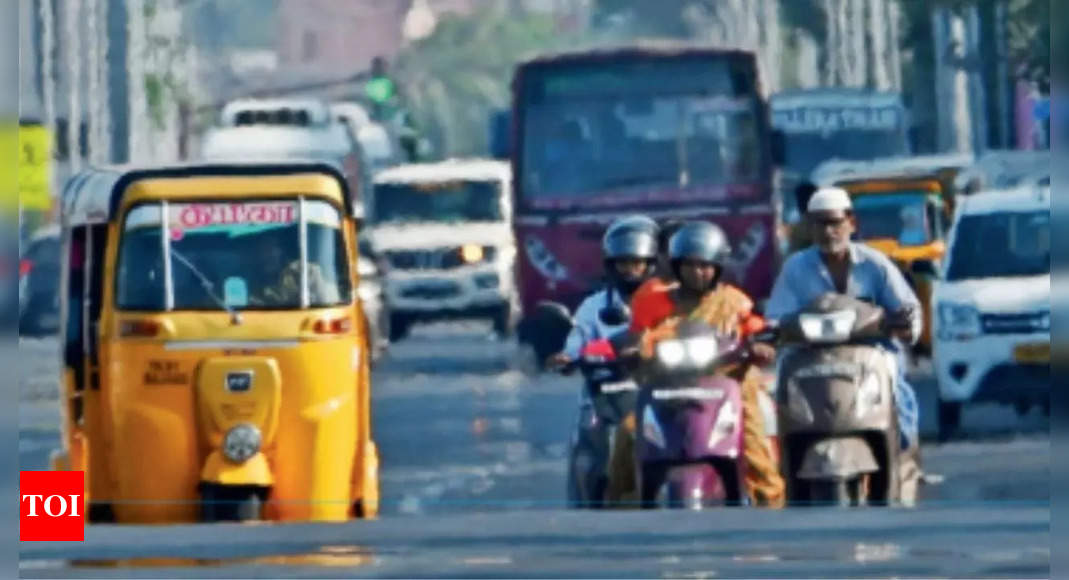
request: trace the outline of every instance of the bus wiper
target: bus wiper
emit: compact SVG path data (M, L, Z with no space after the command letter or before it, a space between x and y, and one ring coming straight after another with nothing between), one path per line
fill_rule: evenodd
M234 307L230 306L214 292L214 283L202 272L186 257L171 246L170 251L172 256L189 269L200 282L202 287L208 295L216 304L230 315L235 324L240 324L240 315Z

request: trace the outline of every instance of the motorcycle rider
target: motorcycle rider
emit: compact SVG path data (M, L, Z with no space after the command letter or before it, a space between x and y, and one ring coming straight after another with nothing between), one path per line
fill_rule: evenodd
M676 220L668 220L661 224L658 233L658 250L655 274L643 283L633 294L632 301L637 300L642 301L646 298L639 298L649 294L658 294L668 291L678 284L672 267L669 252L669 242L671 238L685 222Z
M586 342L596 339L607 339L627 330L627 323L611 325L601 320L601 310L613 306L626 308L635 290L654 274L656 257L658 226L652 219L638 214L618 219L610 225L603 237L602 245L607 286L590 295L580 304L574 316L574 325L566 340L563 351L550 357L546 365L551 368L560 368L579 358L580 351ZM625 418L620 428L621 435L616 438L617 443L610 455L609 482L605 497L608 503L620 502L637 489L634 480L633 455L630 451L630 441L633 437L635 420L632 413ZM591 403L584 389L580 402L581 409L580 416L589 411ZM600 432L596 436L607 437L607 432Z
M731 249L726 236L720 228L708 222L696 221L683 224L670 239L668 252L672 271L679 283L635 296L632 303L631 339L637 340L639 352L643 358L652 358L656 341L674 336L675 329L684 318L699 318L727 333L745 337L764 328L763 320L753 312L754 302L741 290L721 280ZM766 435L759 400L764 384L758 365L770 363L775 358L775 350L767 344L753 344L751 361L733 370L743 387L744 454L747 466L746 492L753 504L781 508L785 499L785 487Z
M920 303L904 276L891 260L882 253L863 244L850 241L857 227L849 194L841 188L825 187L815 192L808 202L806 217L814 245L795 253L784 263L766 307L766 317L770 320L778 320L798 312L821 294L834 292L873 302L886 309L894 337L911 345L919 339L922 329ZM895 395L902 449L911 448L918 440L917 408L915 394L905 379L906 362L904 350L889 339L885 345L898 355L899 376L895 382Z

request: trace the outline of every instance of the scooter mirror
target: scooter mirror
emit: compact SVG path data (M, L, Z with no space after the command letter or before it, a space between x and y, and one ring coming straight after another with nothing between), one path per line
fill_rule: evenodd
M536 308L536 318L543 322L550 322L556 325L564 325L571 327L574 323L569 309L561 303L549 301L543 301L538 304Z
M619 305L615 305L601 309L599 313L599 318L602 323L609 326L618 326L630 322L631 317L629 307Z

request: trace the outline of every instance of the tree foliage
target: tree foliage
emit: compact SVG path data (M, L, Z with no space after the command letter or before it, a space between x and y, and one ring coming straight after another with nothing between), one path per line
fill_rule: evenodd
M973 6L977 6L983 13L994 14L994 7L999 3L1004 1L1007 9L1007 46L1011 63L1011 70L1023 77L1040 81L1043 85L1049 82L1051 71L1050 53L1051 49L1051 0L900 0L910 16L911 25L919 27L931 27L927 19L932 7L943 6L960 13Z
M444 15L432 35L408 47L397 58L394 69L416 121L440 155L477 155L486 152L489 117L492 111L509 105L510 83L515 65L525 58L544 51L564 48L575 42L558 31L553 20L547 16L506 10L501 5L468 17Z

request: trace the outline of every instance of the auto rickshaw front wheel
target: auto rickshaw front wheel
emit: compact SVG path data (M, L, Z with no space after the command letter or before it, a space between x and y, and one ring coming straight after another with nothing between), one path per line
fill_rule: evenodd
M262 511L267 492L263 486L243 485L225 485L213 483L201 483L201 521L206 522L235 521L246 521L262 519Z

